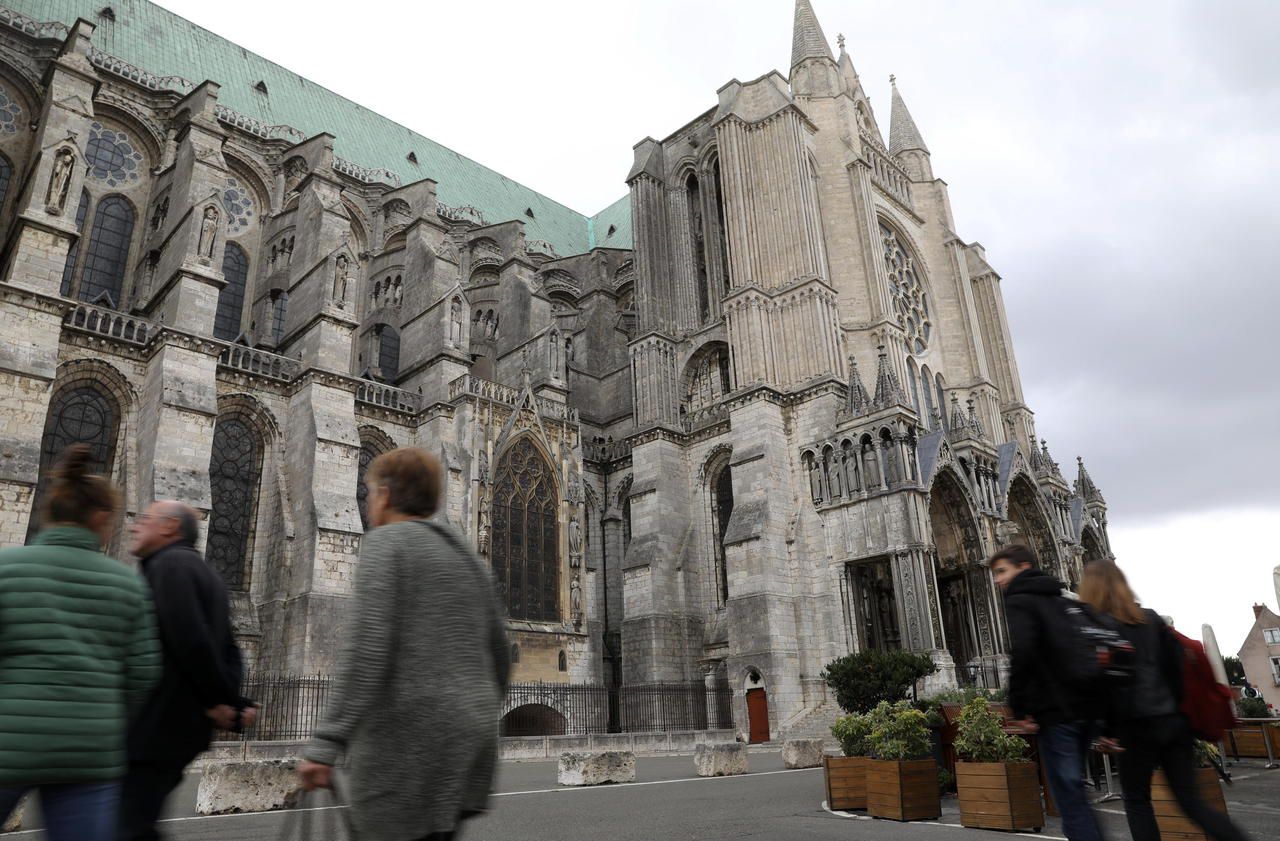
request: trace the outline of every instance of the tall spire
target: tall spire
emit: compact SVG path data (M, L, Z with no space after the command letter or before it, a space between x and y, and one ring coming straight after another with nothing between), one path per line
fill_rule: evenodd
M866 412L871 403L871 399L861 380L856 361L854 357L850 355L849 360L850 371L848 388L847 411L853 416L860 416Z
M793 36L793 48L791 66L794 67L807 59L826 58L834 61L834 57L809 0L796 0Z
M888 359L888 353L881 344L878 348L878 366L875 393L873 400L874 408L878 411L895 405L910 406L908 401L892 365Z
M896 155L903 151L918 150L928 154L929 151L896 85L896 78L890 75L891 87L891 113L889 150L892 155Z
M1084 466L1083 459L1077 456L1078 470L1078 476L1075 485L1076 493L1088 502L1097 501L1101 502L1104 501L1102 495Z

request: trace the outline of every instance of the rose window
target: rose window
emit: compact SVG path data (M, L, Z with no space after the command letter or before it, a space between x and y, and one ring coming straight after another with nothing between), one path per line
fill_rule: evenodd
M927 350L931 332L931 316L928 303L910 252L904 247L896 233L886 225L880 224L880 231L884 248L884 257L889 278L891 296L897 320L905 333L905 342L908 353L919 354Z
M91 126L86 154L89 176L112 187L124 186L139 181L143 159L142 154L136 150L128 135L122 130L108 128L95 121Z
M255 206L248 189L233 176L228 176L223 194L223 204L228 214L228 235L235 235L248 228L252 221L255 211Z

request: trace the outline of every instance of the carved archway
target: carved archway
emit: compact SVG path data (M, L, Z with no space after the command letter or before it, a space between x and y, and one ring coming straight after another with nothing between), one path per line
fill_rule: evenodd
M1011 537L1010 542L1026 545L1034 550L1042 568L1054 575L1061 575L1060 561L1056 548L1051 521L1038 491L1026 474L1020 473L1013 478L1009 485L1007 511L1007 519L1017 527L1017 531Z

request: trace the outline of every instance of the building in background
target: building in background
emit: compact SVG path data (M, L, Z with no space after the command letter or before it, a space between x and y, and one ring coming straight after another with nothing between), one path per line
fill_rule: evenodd
M1238 654L1248 683L1271 708L1274 714L1280 711L1280 616L1263 604L1254 604L1253 609L1255 620Z
M44 470L67 443L86 440L127 494L126 518L157 497L186 499L206 513L206 554L232 588L237 632L258 674L309 675L331 669L363 531L363 471L376 454L410 444L438 453L447 467L443 514L489 559L506 599L518 681L730 686L736 727L761 735L824 733L834 710L819 674L830 659L866 647L930 652L939 668L929 688L998 681L1008 647L1001 606L982 559L1008 540L1032 544L1051 573L1074 583L1084 561L1109 556L1106 503L1081 462L1070 482L1037 434L1023 395L997 273L982 246L962 239L926 143L895 84L888 114L876 114L842 38L834 54L808 0L797 1L789 72L727 82L681 130L637 143L627 198L586 217L142 0L8 0L0 15L0 222L5 232L0 300L5 326L0 342L0 541L18 544L34 529Z

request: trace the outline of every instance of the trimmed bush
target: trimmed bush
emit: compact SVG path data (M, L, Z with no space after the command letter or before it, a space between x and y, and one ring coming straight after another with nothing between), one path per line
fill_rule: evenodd
M904 699L910 689L920 679L933 673L936 669L929 654L914 654L903 651L889 651L867 650L839 658L828 665L821 675L834 692L838 703L848 713L866 713L883 701L893 703Z

